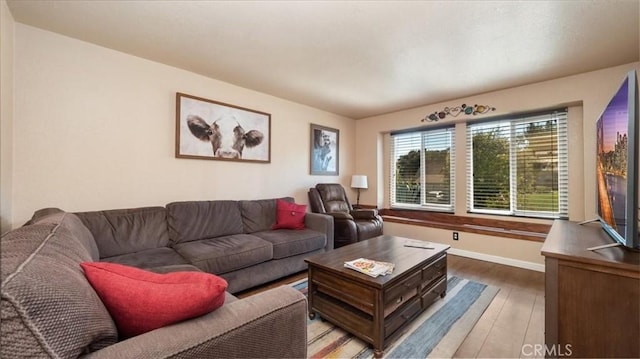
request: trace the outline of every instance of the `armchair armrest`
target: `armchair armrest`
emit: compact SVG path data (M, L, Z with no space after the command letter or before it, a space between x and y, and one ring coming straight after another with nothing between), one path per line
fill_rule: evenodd
M203 316L165 327L125 340L85 356L84 358L254 358L306 358L307 350L306 330L307 312L306 297L291 286L282 286L225 305L213 312Z
M334 218L334 221L341 220L348 220L353 221L354 218L351 215L351 214L344 212L331 212L327 214Z
M354 219L376 219L378 218L378 214L377 209L360 209L356 210L353 210L350 212Z
M326 234L327 242L325 246L325 250L330 250L334 248L334 217L324 214L314 213L306 213L305 218L305 227L315 230Z

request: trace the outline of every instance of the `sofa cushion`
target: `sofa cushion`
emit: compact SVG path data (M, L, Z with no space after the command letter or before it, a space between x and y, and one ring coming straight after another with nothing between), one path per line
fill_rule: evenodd
M288 202L278 199L276 203L276 223L272 227L272 229L304 229L305 227L304 219L306 214L306 210L307 206Z
M244 233L252 233L262 231L270 230L276 222L276 199L264 199L260 200L244 200L239 202L244 229ZM285 197L280 199L291 203L295 200L290 197Z
M280 259L296 255L311 252L323 248L326 244L326 237L324 233L308 229L298 230L292 230L283 229L279 230L259 232L252 234L269 242L273 245L273 259Z
M227 283L224 279L208 273L190 271L159 274L120 264L101 262L87 262L81 264L89 281L105 304L115 321L117 325L121 338L129 338L165 326L184 320L200 316L216 309L223 305Z
M225 273L264 262L273 259L273 248L271 243L253 235L243 234L227 236L177 244L173 248L191 263L206 272L217 274Z
M168 225L170 236L173 243L180 243L223 236L243 233L243 224L239 206L237 201L224 201L199 201L177 202L170 203L166 206L168 213Z
M75 213L92 233L94 237L100 253L100 259L155 248L166 247L169 242L166 220L166 210L162 207L147 207L143 208L125 209Z
M157 267L149 268L144 269L152 272L163 274L163 273L180 272L189 271L202 272L199 268L189 264L178 264L176 265L169 265ZM226 292L224 302L225 304L233 302L239 300L239 299L228 292Z
M47 208L36 211L34 214L31 221L33 223L58 223L69 230L74 237L82 244L89 253L94 261L99 260L99 250L92 234L89 230L77 216L71 213L67 213L57 208Z
M175 265L169 265L149 268L145 268L145 271L146 270L157 273L166 273L182 271L197 271L195 272L201 271L200 269L190 264L179 264Z
M46 357L75 358L82 354L100 349L115 343L117 339L116 327L106 308L85 277L79 263L92 260L92 256L80 241L74 237L65 223L36 223L7 232L1 239L2 255L1 268L2 286L1 303L2 307L1 346L0 358L30 357ZM64 216L61 221L66 222L72 216Z
M102 258L101 261L122 264L145 269L173 265L188 264L188 262L179 254L173 249L168 247L164 247L162 248L156 248L112 257Z

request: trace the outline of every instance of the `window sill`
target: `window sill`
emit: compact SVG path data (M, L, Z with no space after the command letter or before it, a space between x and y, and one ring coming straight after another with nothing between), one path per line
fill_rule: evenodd
M545 238L551 227L550 224L533 223L518 221L491 219L452 215L454 214L434 213L430 212L390 209L381 209L379 212L385 221L389 222L444 229L472 233L540 242L544 242Z

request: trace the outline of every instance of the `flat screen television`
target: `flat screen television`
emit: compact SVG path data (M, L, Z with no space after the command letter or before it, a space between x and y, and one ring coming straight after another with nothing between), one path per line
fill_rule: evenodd
M636 71L630 71L596 122L597 142L597 162L596 166L597 196L597 215L603 229L618 243L632 249L640 249L640 242L638 238L638 206L640 202L638 183L639 160L638 89Z

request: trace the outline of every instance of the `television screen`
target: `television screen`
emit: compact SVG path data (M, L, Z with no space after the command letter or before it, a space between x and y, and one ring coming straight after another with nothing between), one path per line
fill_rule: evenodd
M626 246L633 248L638 246L638 194L637 187L638 153L637 116L635 108L636 104L636 84L635 71L628 75L603 112L596 124L597 138L597 164L596 168L597 194L597 208L599 217L604 229L617 241Z

